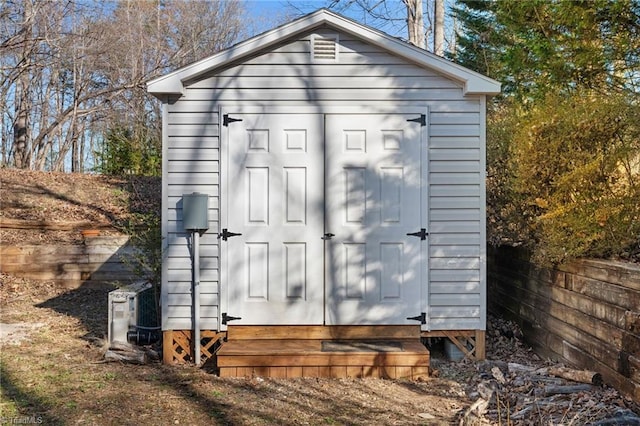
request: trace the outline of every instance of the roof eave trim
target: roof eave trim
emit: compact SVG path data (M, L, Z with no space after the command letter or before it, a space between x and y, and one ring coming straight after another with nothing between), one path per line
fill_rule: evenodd
M501 84L497 82L493 81L472 81L474 82L467 81L464 86L463 91L464 95L482 95L493 96L501 94Z

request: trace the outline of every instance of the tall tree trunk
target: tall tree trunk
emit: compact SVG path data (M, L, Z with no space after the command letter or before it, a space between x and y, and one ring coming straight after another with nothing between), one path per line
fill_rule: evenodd
M80 134L80 138L79 147L78 170L81 174L85 172L85 168L84 159L85 154L86 134L85 127L83 124Z
M8 156L11 148L11 140L10 131L6 131L4 125L0 130L0 167L9 166L9 160ZM7 105L7 90L5 85L2 84L0 92L0 111L6 111Z
M29 89L31 65L31 51L33 28L33 5L30 0L24 1L23 22L22 57L18 68L21 68L20 75L18 79L15 97L16 101L16 118L14 124L14 141L13 145L14 155L14 165L18 168L29 168L30 164L30 151L28 145L29 141L28 126L28 120L30 109L30 96Z
M80 164L79 157L79 147L78 145L79 143L77 135L74 135L72 139L71 160L71 172L75 173L80 171L79 162Z
M55 138L54 134L47 137L32 141L32 153L33 162L32 166L33 170L45 170L47 165L46 160L49 152L53 149L52 145ZM60 90L56 91L50 83L46 85L41 85L38 89L43 95L41 101L40 121L38 128L42 129L47 127L47 121L51 115L50 109L51 111L50 103L45 100L62 97L63 95ZM52 81L60 80L59 71L54 69L51 76Z
M439 56L444 56L444 0L434 0L434 53Z
M407 9L407 22L409 43L424 49L426 48L426 41L424 31L424 24L422 0L403 0L404 3Z
M457 41L458 25L458 21L456 16L454 16L453 19L453 30L451 33L451 39L449 43L449 47L448 48L450 56L455 59L457 54Z
M29 100L29 78L28 71L24 70L18 81L16 97L16 117L14 125L14 166L18 168L29 168L28 132Z

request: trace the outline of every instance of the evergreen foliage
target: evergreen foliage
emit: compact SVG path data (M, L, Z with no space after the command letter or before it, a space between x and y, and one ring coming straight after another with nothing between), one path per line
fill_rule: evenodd
M493 1L459 0L459 6L453 10L463 27L458 36L458 48L453 59L465 66L483 73L502 82L505 93L526 101L542 98L549 91L559 91L567 92L583 86L601 90L616 90L639 91L640 85L640 2L636 0L586 0L582 1L564 0L530 0L522 1L500 0Z
M131 175L161 176L161 144L160 137L156 135L150 135L148 131L140 126L137 132L120 124L106 132L101 151L95 153L97 164L95 170L100 173L110 175Z
M460 0L456 13L463 27L455 59L466 66L484 73L503 82L504 95L496 99L488 114L488 195L488 239L491 244L523 244L531 248L535 259L542 263L557 263L578 257L609 257L638 258L640 251L640 85L640 2L633 0L570 1L566 0L492 1Z

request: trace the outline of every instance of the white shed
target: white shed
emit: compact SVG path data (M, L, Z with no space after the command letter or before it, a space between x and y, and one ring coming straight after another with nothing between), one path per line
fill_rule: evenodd
M203 356L210 357L217 338L232 328L260 327L262 336L280 326L302 326L316 330L363 326L407 326L425 336L447 336L468 350L463 338L477 346L475 355L482 357L486 319L485 179L485 113L487 97L499 93L500 83L435 55L324 9L320 10L148 83L148 91L163 101L163 167L162 228L164 255L162 278L162 321L166 361L189 359L191 331L199 321ZM200 239L199 316L194 322L192 296L191 239L182 222L182 196L196 192L209 195L208 213L209 229Z

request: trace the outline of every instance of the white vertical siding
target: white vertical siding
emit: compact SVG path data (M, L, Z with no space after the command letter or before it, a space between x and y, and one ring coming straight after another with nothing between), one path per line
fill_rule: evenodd
M218 115L220 104L251 107L288 106L341 107L361 107L371 112L393 105L415 105L429 109L428 176L432 183L424 220L429 232L429 326L434 329L475 329L484 327L484 270L482 265L484 249L484 149L482 99L464 97L461 85L431 71L424 69L345 34L340 34L339 62L313 62L309 53L309 35L238 65L204 77L188 86L180 100L166 106L164 130L164 154L163 233L166 249L163 273L163 329L191 329L190 264L186 235L182 230L180 201L183 193L200 192L210 194L210 229L201 240L202 328L218 330L219 246L217 238L219 213L220 131Z

